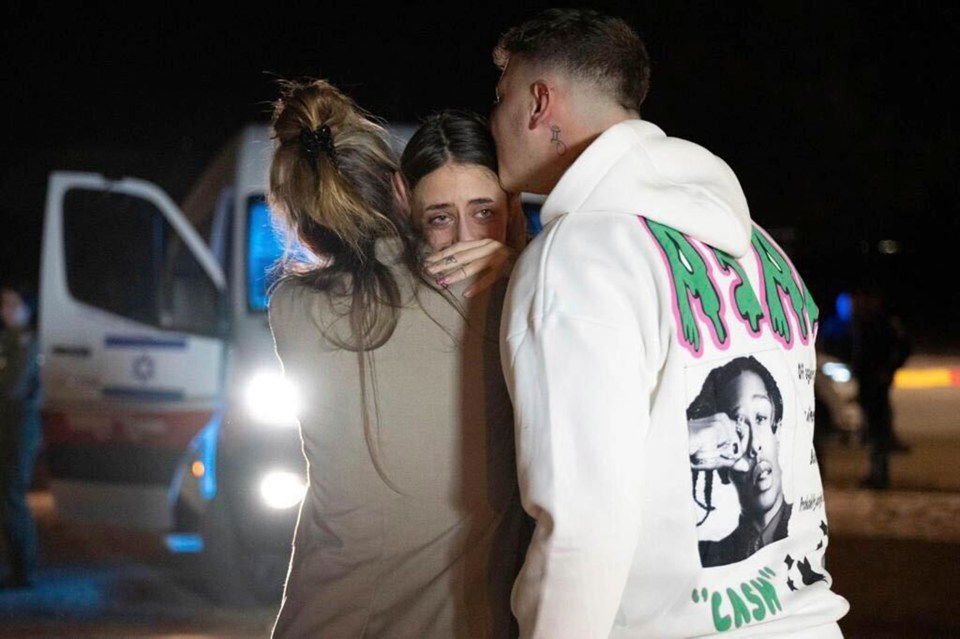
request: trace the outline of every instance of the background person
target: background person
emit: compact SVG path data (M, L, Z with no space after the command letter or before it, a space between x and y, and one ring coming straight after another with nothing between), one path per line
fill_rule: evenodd
M813 370L816 308L783 250L752 219L739 182L727 163L697 144L673 137L639 116L651 73L643 42L624 21L589 10L549 9L506 31L493 52L501 71L490 125L498 148L499 175L505 190L548 195L541 209L542 230L522 253L510 276L501 335L505 373L516 413L517 461L523 504L537 524L511 599L523 637L711 637L748 624L753 634L831 639L841 635L837 622L849 604L829 588L829 577L796 585L784 570L764 571L790 556L818 562L827 545L822 485L812 448L813 380L796 372ZM697 512L690 502L692 489L686 409L697 390L686 386L689 368L767 351L785 362L777 385L790 395L790 454L781 462L784 480L795 494L811 495L811 508L791 513L789 536L736 563L706 568L700 563ZM737 600L754 597L759 605L746 615L732 612ZM771 597L756 598L750 578Z
M851 321L851 366L858 383L858 399L865 423L864 440L870 447L869 474L861 482L862 487L881 490L889 488L889 457L892 452L908 452L910 447L900 441L894 431L890 391L896 371L904 365L910 354L910 344L900 323L888 310L880 288L875 282L867 281L854 288Z
M33 315L20 289L12 285L3 285L0 289L0 317L3 323L0 333L0 463L0 515L10 573L0 582L4 588L30 587L34 584L37 559L37 538L34 520L26 500L27 494L33 478L34 468L41 442L40 402L39 347L32 324Z
M392 638L509 637L514 626L509 609L509 591L519 563L523 514L518 501L510 406L501 375L496 335L503 285L458 304L463 284L444 289L421 272L423 242L410 223L395 155L382 128L334 86L318 81L285 84L271 123L276 143L267 199L273 213L318 261L287 261L287 273L270 293L269 320L285 376L300 389L304 402L298 415L308 469L308 489L299 514L292 557L273 637L377 637Z

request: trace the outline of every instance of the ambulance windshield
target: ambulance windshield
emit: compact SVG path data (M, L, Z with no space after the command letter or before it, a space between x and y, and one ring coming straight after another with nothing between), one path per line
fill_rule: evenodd
M247 295L248 309L252 312L262 312L266 310L268 299L267 292L279 273L279 260L283 253L283 239L281 234L273 225L269 210L263 197L255 196L248 199L248 228L246 257Z

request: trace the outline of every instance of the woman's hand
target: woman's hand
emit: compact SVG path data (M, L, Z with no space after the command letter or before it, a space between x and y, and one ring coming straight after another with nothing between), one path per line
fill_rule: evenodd
M486 289L502 276L508 273L513 264L514 252L503 244L495 240L487 239L460 242L427 257L425 261L425 272L435 278L438 284L445 287L480 273L485 273L464 291L464 297L470 297Z

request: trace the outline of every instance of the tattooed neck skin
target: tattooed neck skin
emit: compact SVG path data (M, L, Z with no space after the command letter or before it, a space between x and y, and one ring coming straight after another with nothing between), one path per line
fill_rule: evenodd
M557 151L558 155L562 155L566 152L567 148L564 142L560 138L560 134L561 130L559 126L555 125L551 125L551 133L552 131L551 143L553 143Z

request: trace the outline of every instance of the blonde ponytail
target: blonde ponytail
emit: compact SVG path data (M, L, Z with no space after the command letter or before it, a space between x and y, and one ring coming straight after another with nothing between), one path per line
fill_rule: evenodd
M386 130L362 111L350 98L323 80L306 82L281 81L282 95L274 107L273 126L276 149L270 173L271 205L300 236L313 227L320 227L332 234L359 258L366 257L364 244L375 238L399 234L392 210L396 206L390 181L398 162L386 138ZM304 141L304 134L322 130L328 130L329 150L312 153ZM308 231L304 239L314 253L331 253L329 245L310 246L317 241Z

